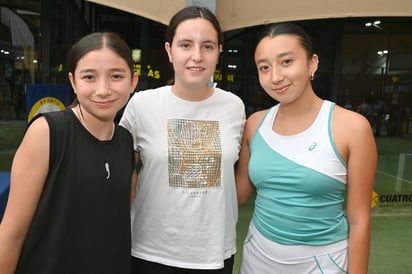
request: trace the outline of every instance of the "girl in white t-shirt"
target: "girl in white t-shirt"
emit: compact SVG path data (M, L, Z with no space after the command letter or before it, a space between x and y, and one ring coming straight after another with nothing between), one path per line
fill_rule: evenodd
M218 21L211 11L202 7L190 6L179 11L171 20L167 30L165 48L174 70L174 80L172 85L139 92L132 97L125 110L120 124L129 129L133 136L137 162L141 167L138 176L136 196L132 209L132 273L219 273L232 274L233 258L236 251L236 238L237 206L234 172L234 166L237 160L244 123L244 103L235 95L209 84L215 70L222 47L222 35Z

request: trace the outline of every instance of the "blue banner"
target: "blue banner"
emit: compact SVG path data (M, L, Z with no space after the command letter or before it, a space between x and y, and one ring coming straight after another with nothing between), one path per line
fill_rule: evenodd
M70 85L44 84L27 84L26 87L26 109L27 123L29 123L34 116L39 113L62 110L66 108L70 103Z
M10 172L0 172L0 224L2 219L2 218L7 204L10 186Z

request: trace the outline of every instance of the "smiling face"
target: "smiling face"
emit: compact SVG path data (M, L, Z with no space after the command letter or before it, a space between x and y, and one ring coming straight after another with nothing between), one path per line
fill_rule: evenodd
M262 87L269 96L278 101L284 103L291 103L295 101L308 91L313 91L310 82L310 76L316 72L317 68L317 62L318 58L316 54L309 58L307 53L300 42L297 36L289 34L263 38L256 47L255 56L255 61L257 68L259 77L259 81Z
M90 114L98 119L112 121L116 114L126 103L131 93L137 84L137 75L132 76L128 65L124 59L108 48L91 51L83 56L78 62L75 69L74 74L69 73L69 78L78 100L85 111L85 115Z
M212 24L207 19L200 18L186 20L180 23L176 29L172 44L166 41L165 47L170 61L173 65L175 76L175 85L177 89L185 90L194 89L203 89L208 87L208 82L215 71L221 49L221 45L218 44L218 37L217 32Z

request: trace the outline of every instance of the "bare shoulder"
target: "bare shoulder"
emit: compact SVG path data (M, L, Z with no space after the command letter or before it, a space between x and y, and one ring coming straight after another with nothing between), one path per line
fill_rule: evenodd
M44 116L40 116L42 117L39 117L30 124L26 132L26 135L29 136L35 136L41 134L44 138L45 134L45 133L49 131L49 126L47 121L45 117Z
M249 118L247 120L248 123L260 123L260 122L265 114L266 114L268 110L266 109L264 110L258 111L249 116Z
M49 140L49 126L46 118L43 116L38 118L31 123L27 129L20 146L22 148L32 150L36 150L48 148Z
M49 128L48 123L45 117L44 116L40 116L29 125L28 130L33 130L31 129L38 130L43 130L47 128L47 129Z
M359 130L363 129L367 130L370 129L370 125L367 119L362 115L358 113L344 108L336 105L334 110L334 114L333 123L337 125L339 127L343 127L347 129L352 129Z
M262 111L258 111L249 116L249 117L246 122L245 134L246 134L250 137L252 137L257 128L268 110L260 110Z
M333 136L337 147L343 158L347 160L351 151L357 150L361 151L367 147L374 147L375 141L371 125L365 117L358 113L350 110L348 110L339 106L335 106L333 117Z

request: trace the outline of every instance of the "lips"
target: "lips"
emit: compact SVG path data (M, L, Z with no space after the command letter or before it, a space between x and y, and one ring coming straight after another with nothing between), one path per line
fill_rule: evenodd
M106 106L112 104L113 101L106 101L102 102L98 101L100 102L96 102L94 103L100 106Z
M282 93L286 91L288 89L289 85L285 85L287 86L283 86L278 88L273 88L272 90L277 93Z
M191 66L186 68L190 69L188 70L195 71L203 71L206 70L202 67L199 67Z

